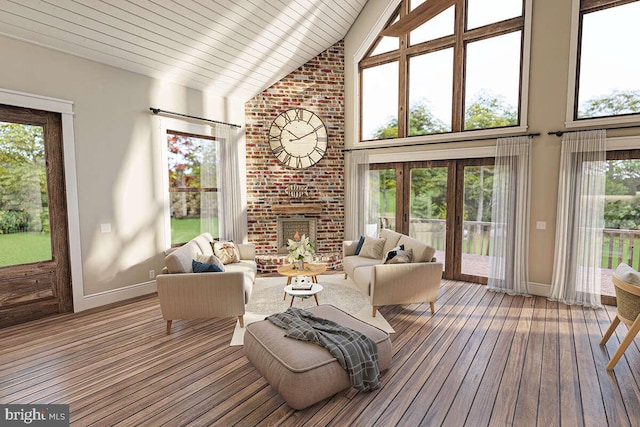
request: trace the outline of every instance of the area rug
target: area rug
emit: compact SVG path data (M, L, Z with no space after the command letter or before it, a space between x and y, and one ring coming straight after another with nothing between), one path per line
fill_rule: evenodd
M368 299L357 290L353 282L349 278L345 280L343 275L333 274L335 275L318 275L318 281L324 288L318 295L319 304L330 304L346 312L363 321L389 333L395 332L380 312L377 313L376 317L372 317L372 307ZM286 283L286 277L270 277L268 278L257 278L254 287L249 303L246 307L244 318L245 327L249 324L261 320L272 314L286 311L292 301L289 295L283 300L284 293L283 289ZM245 328L241 328L238 321L236 325L230 346L243 346ZM293 306L299 308L309 308L317 305L313 297L304 299L295 298Z

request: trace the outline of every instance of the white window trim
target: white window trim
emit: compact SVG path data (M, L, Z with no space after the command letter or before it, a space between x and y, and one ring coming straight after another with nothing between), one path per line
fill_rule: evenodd
M171 224L170 203L169 186L168 165L167 130L175 131L205 136L214 136L212 127L208 125L201 125L188 122L181 120L158 116L159 133L160 143L163 148L162 153L163 186L164 194L163 200L164 218L165 225L164 228L164 247L171 248Z
M401 0L392 0L388 5L359 47L353 57L353 73L351 77L354 89L353 106L354 125L352 132L352 140L357 142L357 148L368 148L401 145L411 143L438 143L463 139L484 138L526 132L528 128L528 103L529 85L531 42L532 0L525 0L524 11L525 15L522 66L522 85L520 105L520 125L516 127L501 128L419 136L381 140L360 140L360 96L359 73L359 63L384 27Z
M69 249L73 302L74 313L86 309L83 280L83 269L80 233L78 191L77 181L73 117L73 101L64 100L0 88L0 103L20 107L53 112L61 114L66 197Z
M640 135L634 135L636 136L614 137L607 138L606 143L606 150L608 151L631 150L640 148Z
M381 32L393 13L401 2L401 0L390 0L383 12L380 14L378 19L367 35L364 39L354 55L354 63L356 66L356 71L358 64L363 58L378 36L380 32ZM356 79L357 81L357 74Z
M630 115L611 117L573 120L573 109L576 101L577 71L577 65L579 18L580 0L572 0L572 10L569 59L569 69L567 93L567 99L565 125L567 129L591 126L601 126L605 127L608 125L640 123L640 114L631 116Z

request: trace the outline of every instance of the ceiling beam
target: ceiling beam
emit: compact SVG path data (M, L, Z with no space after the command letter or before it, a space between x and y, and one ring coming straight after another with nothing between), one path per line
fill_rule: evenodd
M427 0L398 21L391 25L381 32L381 35L386 36L397 37L410 32L421 25L439 14L457 2L457 0Z

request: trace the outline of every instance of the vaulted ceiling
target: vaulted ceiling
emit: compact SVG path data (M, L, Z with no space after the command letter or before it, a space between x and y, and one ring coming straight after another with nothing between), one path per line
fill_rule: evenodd
M9 36L152 77L171 81L217 94L246 100L265 89L344 37L365 4L366 0L81 0L0 0L0 33Z

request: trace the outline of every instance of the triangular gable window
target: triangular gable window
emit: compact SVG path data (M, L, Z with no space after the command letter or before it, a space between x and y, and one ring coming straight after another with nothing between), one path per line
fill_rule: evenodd
M395 37L379 36L374 43L373 47L367 55L367 57L374 56L400 49L399 48L399 38ZM399 11L396 11L393 18L390 21L385 28L393 24L399 20Z

